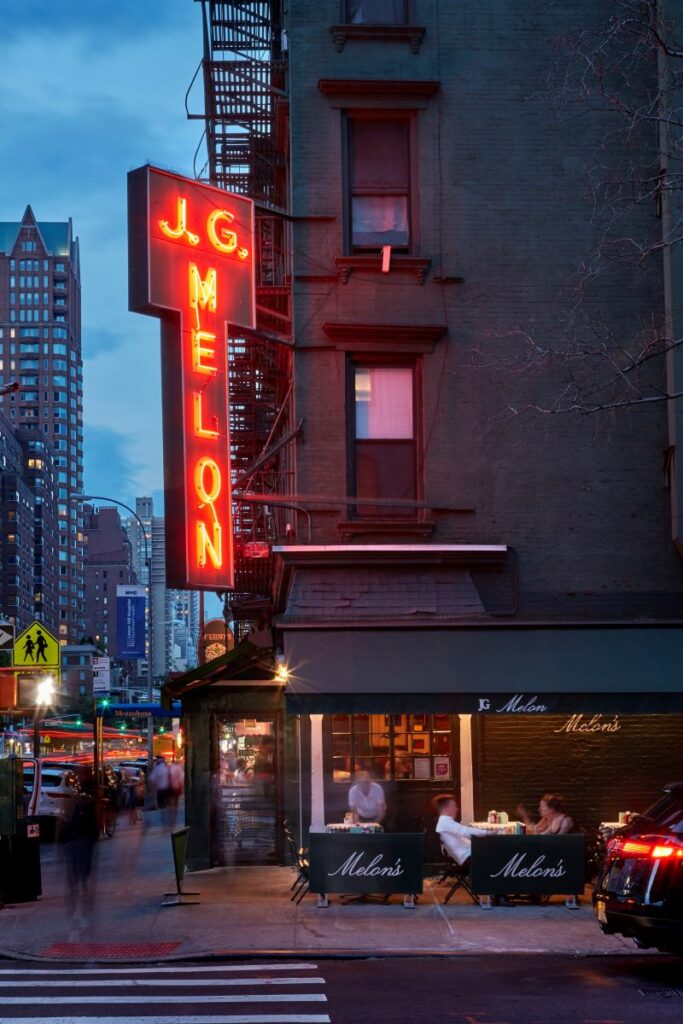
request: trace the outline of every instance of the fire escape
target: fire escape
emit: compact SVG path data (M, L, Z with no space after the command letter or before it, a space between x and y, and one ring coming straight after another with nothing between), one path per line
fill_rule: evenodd
M271 544L286 535L292 513L268 504L267 495L286 495L293 491L293 455L291 442L296 434L291 412L291 331L289 231L286 218L288 118L286 53L282 45L282 0L236 0L232 2L202 2L204 37L203 73L204 115L205 126L209 182L223 189L250 196L256 203L256 330L232 333L228 343L232 477L234 489L235 591L228 596L239 639L268 616L272 575Z

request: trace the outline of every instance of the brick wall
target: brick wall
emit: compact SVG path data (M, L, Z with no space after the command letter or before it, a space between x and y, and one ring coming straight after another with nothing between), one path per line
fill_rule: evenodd
M589 168L609 153L603 149L611 115L558 114L548 80L567 33L603 22L611 10L610 0L517 4L415 3L416 21L427 29L419 54L412 54L406 44L349 41L338 54L328 29L340 18L337 0L293 0L289 16L292 204L293 223L296 416L304 419L304 441L297 446L297 489L300 494L346 494L345 353L334 351L322 327L325 321L447 325L447 334L423 360L424 498L435 507L472 506L473 515L439 514L431 541L510 544L519 552L520 615L565 618L680 616L683 572L670 540L669 499L663 485L662 453L668 443L664 405L604 417L515 414L533 402L549 403L563 385L557 368L548 360L530 378L517 376L526 351L519 334L527 331L549 350L563 345L562 329L579 266L596 246L601 226L594 221ZM424 286L408 274L354 273L345 286L336 279L334 258L343 254L342 113L316 88L319 78L410 78L440 81L439 91L417 115L417 199L420 228L419 254L432 260ZM621 264L599 279L583 304L580 317L607 320L618 335L663 309L661 265L655 260L637 268ZM338 523L346 514L329 510L314 516L314 541L339 542ZM653 206L633 210L637 230L656 240L660 226ZM438 283L449 276L462 276L462 283ZM401 541L396 533L376 540Z
M481 819L490 809L505 810L512 818L518 801L534 813L544 792L558 792L564 795L569 813L586 832L596 829L601 820L615 820L619 811L630 810L643 811L656 797L663 784L683 778L683 715L657 716L600 716L599 723L619 725L615 732L583 732L567 728L571 718L543 715L536 718L503 715L481 717L474 720L475 813ZM573 724L589 726L593 717L586 715Z

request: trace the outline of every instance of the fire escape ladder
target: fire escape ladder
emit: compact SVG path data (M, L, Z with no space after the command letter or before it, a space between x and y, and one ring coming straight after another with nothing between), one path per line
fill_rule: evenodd
M264 504L234 502L235 564L235 592L230 599L240 637L268 611L272 574L270 543L284 536L293 513L267 504L267 494L286 494L294 491L292 439L297 435L292 416L291 357L291 280L288 224L276 210L287 207L287 170L284 148L278 144L287 95L287 56L282 47L282 0L241 0L210 2L203 5L205 32L203 70L207 153L210 182L225 190L250 196L256 203L256 293L257 323L255 331L234 330L228 345L231 435L231 471L234 481L248 476L250 493L264 493Z

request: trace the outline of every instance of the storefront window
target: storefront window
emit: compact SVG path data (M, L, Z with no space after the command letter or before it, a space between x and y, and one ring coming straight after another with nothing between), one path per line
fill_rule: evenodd
M335 782L348 783L357 771L368 771L373 778L396 781L414 780L423 781L452 781L451 719L449 715L403 714L399 715L332 715L332 744L333 778Z

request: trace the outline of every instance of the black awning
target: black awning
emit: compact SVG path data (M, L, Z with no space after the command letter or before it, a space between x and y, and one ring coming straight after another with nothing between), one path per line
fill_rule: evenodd
M370 713L428 712L533 714L552 713L646 713L683 712L683 626L654 624L634 626L532 626L486 627L422 630L361 629L351 630L288 630L285 635L285 655L290 675L286 692L289 713L365 712Z

